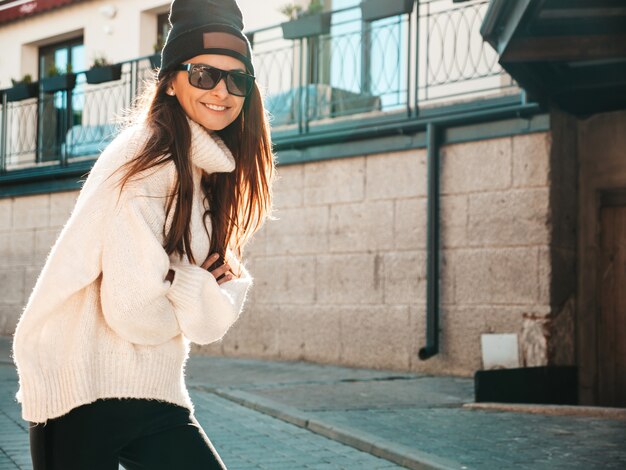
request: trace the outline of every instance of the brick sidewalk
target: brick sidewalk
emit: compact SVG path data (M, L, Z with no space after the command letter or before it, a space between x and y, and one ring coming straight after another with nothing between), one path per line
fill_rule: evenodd
M196 416L217 449L229 469L236 470L269 469L370 469L389 470L403 468L386 460L378 458L309 431L239 405L213 394L193 390L191 396L196 408ZM32 469L28 440L27 423L21 419L19 405L11 400L17 388L17 378L13 368L5 363L0 366L0 470Z
M473 400L473 381L464 378L423 376L386 371L355 369L295 362L291 363L217 357L192 357L187 368L187 377L198 420L203 425L230 469L371 469L414 468L487 469L626 469L626 420L477 410L463 408ZM26 427L19 415L19 405L11 400L17 387L15 373L10 363L5 362L0 368L0 469L30 468ZM0 341L0 352L7 351L5 339Z
M261 361L221 358L206 359L194 358L190 366L191 384L243 404L402 464L410 468L457 468L480 469L626 469L626 424L624 412L612 414L619 419L550 415L556 407L545 407L545 414L536 414L466 409L463 404L473 402L473 380L464 378L420 376L383 371L372 371L299 363L284 364ZM251 372L259 369L260 382ZM287 376L284 369L290 369L291 375Z

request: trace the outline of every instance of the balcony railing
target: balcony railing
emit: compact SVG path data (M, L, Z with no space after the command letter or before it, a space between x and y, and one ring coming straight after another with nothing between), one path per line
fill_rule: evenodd
M250 32L253 43L258 81L265 95L266 106L271 116L274 138L318 133L342 123L348 125L356 120L420 117L427 109L431 110L461 102L475 103L504 95L518 96L520 91L498 64L496 53L482 41L479 30L489 0L477 0L456 4L449 0L421 0L411 12L366 22L359 7L332 11L330 29L327 33L299 39L284 39L280 25ZM115 118L129 107L153 71L147 56L123 63L120 80L98 85L85 84L84 73L78 73L76 85L71 91L44 93L40 90L38 97L9 103L3 96L0 111L0 171L4 173L32 166L65 166L77 160L94 158L115 134Z

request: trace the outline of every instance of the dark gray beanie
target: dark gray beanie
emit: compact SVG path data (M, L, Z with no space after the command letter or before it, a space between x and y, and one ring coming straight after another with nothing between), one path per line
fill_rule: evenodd
M243 32L243 23L242 14L235 0L174 0L171 5L169 19L171 27L161 54L162 58L161 67L158 76L159 80L165 72L171 70L192 57L202 54L217 54L228 55L240 60L246 65L248 72L254 75L251 46L249 40Z

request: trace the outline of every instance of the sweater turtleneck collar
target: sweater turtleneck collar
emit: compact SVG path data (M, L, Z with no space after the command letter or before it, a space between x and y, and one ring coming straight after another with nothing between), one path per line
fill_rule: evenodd
M191 132L191 140L190 157L195 166L199 167L207 173L230 172L234 171L236 164L235 159L231 152L223 141L215 132L209 133L204 127L187 117Z

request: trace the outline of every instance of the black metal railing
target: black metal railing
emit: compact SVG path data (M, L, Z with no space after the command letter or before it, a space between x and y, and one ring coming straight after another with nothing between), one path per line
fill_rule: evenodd
M309 134L320 131L325 124L390 116L419 117L424 109L508 94L516 94L520 91L498 64L497 55L482 39L479 30L489 0L473 0L456 4L449 0L420 0L411 12L371 21L364 20L360 6L333 11L329 33L297 39L284 39L280 25L249 32L253 39L258 82L263 89L275 136ZM147 56L123 63L121 79L101 85L87 85L83 73L78 73L75 89L49 94L40 92L38 97L23 101L9 102L4 98L0 104L0 171L4 172L30 166L57 164L66 165L77 159L94 158L115 133L115 118L128 108L153 70Z
M120 79L106 83L95 85L86 84L84 72L76 73L76 84L72 89L48 93L43 92L40 86L38 96L19 101L11 102L4 95L0 110L0 163L4 171L15 170L34 166L65 165L73 160L91 158L99 153L115 134L117 120L130 105L153 71L147 56L123 63Z
M442 0L433 0L426 2L420 2L420 25L424 33L420 38L420 61L425 68L418 82L418 102L431 104L443 100L449 101L457 97L468 98L496 93L501 94L519 91L510 76L499 66L497 53L483 41L479 31L488 5L488 1L467 2L449 9L449 2Z

